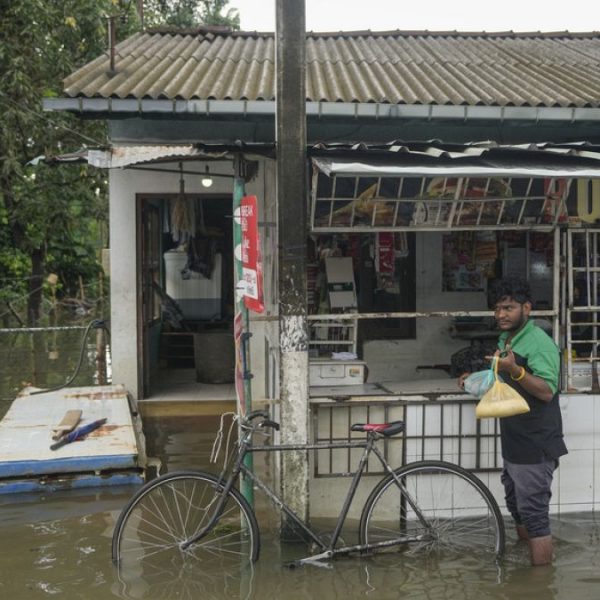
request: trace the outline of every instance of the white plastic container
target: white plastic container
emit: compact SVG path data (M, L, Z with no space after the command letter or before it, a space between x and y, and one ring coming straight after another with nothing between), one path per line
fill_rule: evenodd
M572 364L572 379L569 387L574 391L589 391L592 387L592 365L588 362L578 362ZM567 368L566 364L563 364L563 381L565 385L567 382Z
M210 279L206 278L199 273L189 272L191 276L185 279L181 276L186 264L187 256L185 252L169 251L163 254L165 265L166 292L180 307L186 319L195 320L213 320L221 318L221 266L222 258L221 254L216 254L214 268Z
M326 359L314 359L309 362L309 386L316 386L358 385L365 383L365 362L356 360L351 360L347 361Z

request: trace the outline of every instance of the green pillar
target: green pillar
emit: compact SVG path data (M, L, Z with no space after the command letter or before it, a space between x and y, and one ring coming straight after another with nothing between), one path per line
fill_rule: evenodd
M243 277L241 254L242 232L239 218L241 201L245 193L245 183L243 178L239 177L239 168L236 160L236 175L234 179L233 208L234 291L234 331L236 364L235 383L237 403L237 412L240 416L245 414L251 410L251 381L249 343L249 312L244 303L242 294L238 294L238 286ZM241 486L241 492L252 506L254 499L253 488L250 481L242 477ZM253 467L253 458L251 453L245 457L245 464L251 471Z

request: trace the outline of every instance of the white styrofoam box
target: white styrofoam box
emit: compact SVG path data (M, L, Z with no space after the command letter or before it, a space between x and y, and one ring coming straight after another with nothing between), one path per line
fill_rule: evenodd
M185 279L181 276L186 264L187 256L185 252L169 251L164 253L166 288L166 292L178 304L187 319L221 319L221 264L222 258L221 254L215 254L215 262L211 278L206 278L198 273L190 272L190 277Z
M309 362L309 386L356 385L364 383L365 375L365 362L356 360L345 361L322 359L314 359Z
M581 391L591 390L592 382L592 370L591 363L587 362L574 362L572 365L572 379L569 383L570 388ZM564 384L567 384L567 369L566 364L563 364L563 380Z

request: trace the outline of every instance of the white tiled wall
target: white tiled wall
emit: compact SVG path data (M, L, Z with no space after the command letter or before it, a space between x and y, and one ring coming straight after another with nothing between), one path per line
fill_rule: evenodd
M600 511L600 396L596 395L573 394L569 395L565 394L560 398L565 440L569 453L560 459L560 465L555 474L552 488L551 513L562 513L588 511ZM500 482L499 474L491 473L483 479L494 494L501 508L505 513L504 492Z
M551 513L557 513L600 511L600 395L565 394L561 399L564 432L569 454L561 458L560 466L555 475L552 488ZM343 497L349 482L345 479L331 479L311 480L311 493L314 503L311 511L322 516L322 506L319 499L335 497L337 493ZM506 514L503 488L500 481L500 473L496 471L477 474L493 493L502 511ZM406 406L407 436L418 436L421 432L423 407L418 405ZM474 468L476 459L476 442L474 438L462 438L461 443L462 464L467 468ZM493 468L495 455L493 439L482 439L479 455L481 468ZM458 408L448 405L444 410L444 430L446 434L458 433ZM406 463L420 459L423 446L421 438L406 441ZM425 432L431 435L440 435L439 411L426 411ZM458 460L458 439L446 438L444 442L444 459L450 462ZM439 440L425 440L425 459L439 459ZM358 496L364 500L369 489L377 482L378 476L363 482ZM475 419L473 414L473 429L469 430L470 419L468 413L463 413L463 433L475 433ZM480 423L481 433L493 433L493 420L484 420ZM401 464L401 456L395 454L402 447L398 443L391 451L390 463ZM383 416L372 410L371 417ZM346 459L340 457L341 462L338 466L343 467ZM347 428L347 420L338 426ZM364 416L358 411L353 417ZM501 457L498 457L498 466L502 464ZM374 422L384 419L370 418ZM393 418L402 418L400 414Z
M573 512L593 510L600 510L600 477L598 473L600 466L599 458L600 444L600 395L570 394L561 396L561 408L565 441L570 454L561 458L555 480L553 504L559 512Z

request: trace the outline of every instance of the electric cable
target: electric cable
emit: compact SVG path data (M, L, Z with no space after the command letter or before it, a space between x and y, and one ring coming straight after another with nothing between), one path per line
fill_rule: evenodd
M82 342L77 366L72 376L64 383L53 388L37 390L29 393L32 395L57 391L69 386L76 378L80 371L85 353L87 337L92 328L97 329L103 328L110 339L110 332L106 325L105 321L101 319L94 319L87 326L82 338Z

